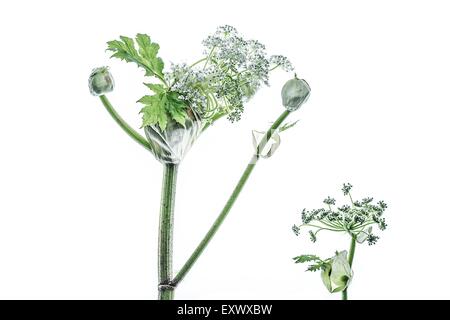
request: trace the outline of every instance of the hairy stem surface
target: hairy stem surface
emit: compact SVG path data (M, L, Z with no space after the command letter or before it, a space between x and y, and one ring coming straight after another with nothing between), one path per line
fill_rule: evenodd
M174 295L174 288L169 284L172 277L173 233L174 207L175 202L176 184L178 166L174 164L165 164L164 168L161 199L158 247L158 264L159 286L159 300L172 300Z

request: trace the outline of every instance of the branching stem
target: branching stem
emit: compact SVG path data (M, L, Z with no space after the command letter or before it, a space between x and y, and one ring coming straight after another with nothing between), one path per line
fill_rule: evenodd
M204 237L183 266L175 277L171 282L174 287L183 279L201 255L224 221L234 204L257 163L259 157L256 153L251 159L221 212L212 225ZM273 134L283 122L289 114L289 111L284 111L272 125L266 133L265 136L258 145L257 150L263 150L265 146Z

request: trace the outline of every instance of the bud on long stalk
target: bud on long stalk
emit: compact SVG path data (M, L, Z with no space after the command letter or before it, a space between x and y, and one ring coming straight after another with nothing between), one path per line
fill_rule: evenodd
M106 93L113 91L114 87L114 80L110 72L108 67L100 67L92 70L92 71L89 77L89 88L92 95L97 96L103 95Z
M298 79L296 75L295 78L290 80L286 82L282 89L282 102L286 109L290 111L294 111L300 108L300 106L306 102L309 98L311 89L306 81L302 79Z

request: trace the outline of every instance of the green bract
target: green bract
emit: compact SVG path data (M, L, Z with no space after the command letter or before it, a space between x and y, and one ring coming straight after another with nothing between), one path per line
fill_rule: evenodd
M253 141L253 145L255 149L255 153L258 157L267 158L271 157L278 148L280 144L280 140L281 140L279 133L275 131L268 140L265 134L267 133L260 131L254 130L252 131ZM263 140L265 144L265 145L263 149L261 151L258 147Z
M300 108L301 105L306 102L310 95L311 90L308 84L305 80L296 78L290 80L286 82L282 89L281 96L282 94L282 102L286 109L290 111L294 111Z
M113 91L114 87L114 80L110 72L108 67L100 67L92 70L92 71L89 77L89 87L91 94L95 96L99 96L109 92Z
M347 259L347 251L340 251L342 252L337 252L335 256L331 258L331 262L325 265L321 273L321 277L324 284L328 291L332 293L343 291L349 284L353 275L353 272Z
M174 120L169 118L164 126L165 130L163 131L158 125L148 125L144 127L145 133L150 145L150 147L157 160L164 164L179 164L200 134L201 133L202 123L197 114L191 110L189 110L189 116L183 120L183 124Z

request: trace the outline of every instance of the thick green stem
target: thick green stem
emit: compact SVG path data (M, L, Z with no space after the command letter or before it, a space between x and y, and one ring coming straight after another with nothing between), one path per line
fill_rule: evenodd
M349 252L348 261L351 268L353 261L355 252L356 244L356 236L352 235L352 237ZM348 300L348 287L343 291L342 292L342 300Z
M173 229L174 209L176 188L177 168L177 164L165 164L164 168L161 201L159 229L158 252L159 295L159 300L173 300L174 288L169 284L172 277L172 258L173 252L172 248L173 236Z
M116 111L109 101L105 95L101 95L99 98L109 113L116 122L130 137L141 145L148 150L151 151L150 145L148 141L128 124L123 119Z
M175 278L171 281L171 285L176 286L186 275L200 256L211 240L225 219L237 199L245 184L252 172L259 158L258 154L254 154L239 180L232 193L221 212L212 225L204 237L189 258L178 273ZM283 122L289 114L289 111L284 111L272 125L266 133L265 138L261 140L256 150L263 150L265 146L273 134Z

